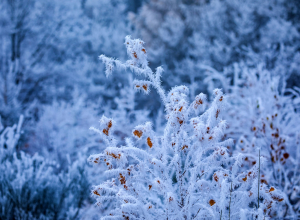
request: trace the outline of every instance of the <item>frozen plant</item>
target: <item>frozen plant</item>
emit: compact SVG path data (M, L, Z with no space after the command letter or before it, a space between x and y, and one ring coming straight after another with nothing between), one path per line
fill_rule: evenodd
M226 132L227 137L235 139L236 143L233 150L234 154L242 153L244 156L241 163L246 170L256 164L256 159L258 155L257 147L261 148L261 156L266 158L265 168L261 171L260 181L270 186L275 186L285 194L285 205L270 215L274 217L286 218L299 216L300 212L300 151L300 127L299 123L300 119L299 112L300 108L300 88L286 89L286 82L281 80L278 76L274 76L261 64L254 68L249 67L244 63L240 63L232 66L232 68L227 68L223 73L219 73L212 68L208 69L210 73L206 80L209 82L216 80L221 80L224 88L230 98L229 107L227 110L226 119L230 125ZM233 84L229 85L232 78Z
M100 59L106 64L106 74L110 75L115 67L132 70L136 74L144 76L145 80L134 80L134 88L148 94L151 87L155 88L159 94L165 107L167 121L163 133L157 134L152 128L152 124L148 122L135 127L132 132L135 140L126 139L126 146L119 146L113 135L114 130L119 127L113 119L102 116L99 129L93 128L105 142L107 146L103 153L91 155L88 161L97 165L104 164L108 167L106 173L108 180L93 188L92 194L97 200L97 205L101 207L109 202L108 213L103 219L228 219L248 219L253 216L259 219L267 218L262 210L275 208L283 199L280 191L273 188L269 188L264 184L259 184L259 173L263 158L257 157L257 165L246 171L240 171L241 154L231 158L227 151L228 146L232 146L232 141L222 138L227 125L221 116L225 113L226 97L221 90L216 88L213 92L214 99L210 105L206 102L206 96L202 93L196 96L192 103L188 103L188 88L184 86L175 87L166 95L161 85L160 77L163 70L159 66L154 74L148 66L146 50L143 46L144 42L138 39L133 40L127 35L125 42L130 59L124 63L101 55ZM273 206L269 207L270 202Z
M87 152L91 150L98 142L98 137L91 132L88 131L88 128L93 121L97 114L93 105L87 105L83 101L83 97L74 95L74 99L77 102L69 103L55 101L52 105L45 105L41 114L39 120L31 130L28 142L25 143L26 152L33 153L38 153L48 159L56 161L60 166L60 168L67 168L70 160L73 161L77 160L86 156Z
M6 158L7 160L8 155L12 154L14 152L20 137L21 133L21 127L23 123L24 118L22 114L19 119L18 125L16 125L16 124L11 127L8 127L4 128L1 121L1 114L0 116L0 163L2 163Z
M0 215L0 219L7 220L15 219L18 220L28 220L41 219L45 220L56 219L82 219L87 211L91 216L91 206L85 193L89 187L89 178L87 178L86 161L81 159L73 160L66 169L60 172L54 172L57 164L37 154L31 156L21 151L15 150L21 134L21 128L23 120L23 116L21 116L18 125L4 128L0 123Z

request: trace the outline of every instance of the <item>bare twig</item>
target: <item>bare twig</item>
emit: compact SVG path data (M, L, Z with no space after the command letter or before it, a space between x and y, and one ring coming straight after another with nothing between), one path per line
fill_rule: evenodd
M192 219L195 219L200 211L201 209L200 207L196 214L194 218Z

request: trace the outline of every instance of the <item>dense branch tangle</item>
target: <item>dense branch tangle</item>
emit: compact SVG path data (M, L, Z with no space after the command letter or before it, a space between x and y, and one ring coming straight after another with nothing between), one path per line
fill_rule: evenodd
M222 118L223 111L225 106L226 98L220 89L215 89L213 93L214 99L208 109L204 111L208 105L205 94L199 94L192 103L188 103L188 88L184 86L175 87L166 95L160 83L162 68L158 67L154 74L148 66L146 50L143 46L144 42L138 39L133 41L128 35L125 41L128 55L131 59L124 63L101 55L100 59L106 64L106 76L110 75L115 67L129 69L139 75L143 75L147 79L134 81L135 89L144 91L148 95L151 86L157 90L165 106L167 123L163 134L156 134L153 130L150 122L137 126L132 132L135 142L130 139L126 139L126 146L118 147L113 135L113 131L118 125L111 119L103 116L100 121L100 129L92 128L105 140L107 147L103 153L89 156L89 162L96 164L105 164L108 169L106 173L109 180L93 188L92 194L97 200L99 206L109 201L111 205L111 212L104 219L116 218L133 219L152 219L157 216L161 219L219 219L222 211L224 217L229 204L230 186L232 182L237 191L232 193L232 197L243 196L232 200L231 209L233 209L231 216L236 217L240 214L235 207L240 206L243 197L247 197L246 208L252 200L257 201L254 195L250 198L248 190L256 184L254 175L248 177L248 181L242 180L248 173L238 173L239 164L236 158L230 157L226 148L232 144L232 140L223 140L223 133L226 128L226 123ZM254 174L256 167L249 172ZM199 112L204 112L199 116Z

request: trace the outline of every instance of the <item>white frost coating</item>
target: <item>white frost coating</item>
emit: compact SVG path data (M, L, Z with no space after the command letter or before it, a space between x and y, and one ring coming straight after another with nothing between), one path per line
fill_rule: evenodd
M97 201L96 205L105 207L106 203L110 203L108 215L102 219L221 219L228 219L229 214L231 219L238 219L242 216L248 220L253 214L261 217L264 213L264 209L273 210L283 197L279 189L270 190L264 183L260 184L260 208L257 207L258 183L257 173L259 168L258 163L247 170L241 170L242 155L231 156L227 149L233 144L232 140L226 138L224 134L227 128L227 123L223 118L225 114L226 98L221 89L215 89L213 93L214 99L208 106L205 94L199 94L191 104L188 100L190 90L185 86L178 86L171 89L167 96L160 84L162 68L158 67L155 74L148 66L146 51L143 46L144 42L138 39L134 40L127 36L125 42L130 60L125 63L102 56L101 59L107 64L113 64L123 68L127 68L146 78L142 80L134 80L135 89L145 89L142 85L153 86L160 95L165 108L167 121L163 133L156 133L149 122L136 126L132 133L134 140L126 139L126 146L118 147L112 131L117 125L113 120L103 116L100 121L100 129L93 128L107 144L107 148L101 153L89 156L88 161L95 164L105 164L108 168L105 173L109 180L93 187L92 194ZM254 204L253 208L249 208L249 204ZM240 209L247 210L241 214ZM204 111L200 116L199 111Z

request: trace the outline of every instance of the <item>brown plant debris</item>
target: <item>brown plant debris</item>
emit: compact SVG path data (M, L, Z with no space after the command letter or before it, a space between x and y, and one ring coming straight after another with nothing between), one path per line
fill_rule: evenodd
M142 136L143 132L138 130L136 130L132 133L139 138Z
M147 139L147 143L150 148L152 148L153 144L149 136Z
M212 206L216 203L215 200L211 199L209 202L210 206Z

